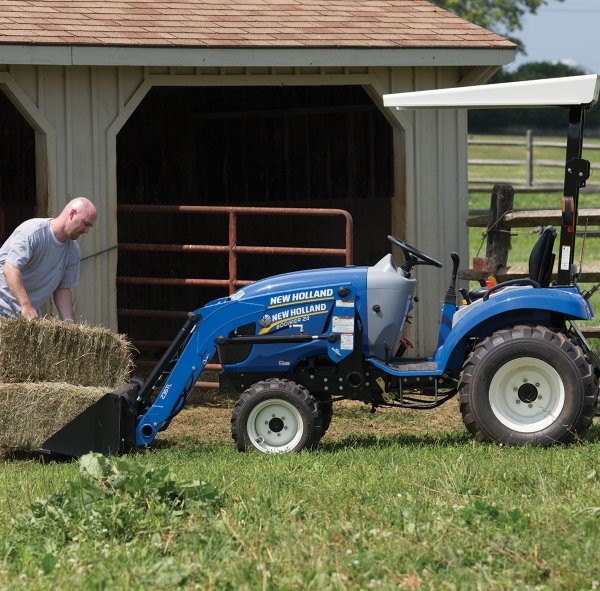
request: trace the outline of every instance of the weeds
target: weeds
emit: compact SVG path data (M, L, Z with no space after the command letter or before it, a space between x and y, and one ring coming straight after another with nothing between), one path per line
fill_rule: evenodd
M80 459L78 478L67 482L61 490L46 498L27 502L25 510L10 517L7 524L10 535L4 536L1 544L3 575L19 574L21 581L30 581L40 576L60 577L55 571L72 575L81 575L97 567L98 561L117 555L131 556L134 549L142 547L146 555L150 548L157 564L163 564L166 570L157 579L175 580L168 573L172 570L162 556L170 554L180 535L202 529L202 525L220 507L220 498L214 486L202 481L177 481L169 468L143 464L124 458L110 460L98 454L88 454Z

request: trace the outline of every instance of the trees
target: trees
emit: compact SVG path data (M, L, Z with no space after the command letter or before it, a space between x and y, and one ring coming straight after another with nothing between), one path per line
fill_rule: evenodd
M520 39L510 36L522 28L521 19L527 12L535 14L538 8L546 4L548 0L429 0L434 4L478 25L502 35L515 43L519 46L519 51L526 53L524 46Z

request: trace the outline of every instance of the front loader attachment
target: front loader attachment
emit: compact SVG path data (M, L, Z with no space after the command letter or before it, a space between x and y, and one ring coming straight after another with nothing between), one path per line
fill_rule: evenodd
M175 415L182 409L189 394L204 367L216 350L216 338L229 333L248 317L258 320L264 314L264 307L232 301L222 298L189 315L184 325L153 371L147 379L134 378L114 391L106 394L46 440L37 451L46 454L56 454L77 457L90 452L118 455L136 447L148 445L153 441L157 433L166 429Z
M127 451L135 445L135 403L143 380L134 377L131 381L121 386L114 391L105 395L45 441L37 451L41 453L78 457L90 452L96 452L105 455L113 454L117 455Z

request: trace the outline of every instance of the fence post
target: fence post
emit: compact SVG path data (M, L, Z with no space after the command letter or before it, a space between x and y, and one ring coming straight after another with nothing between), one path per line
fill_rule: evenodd
M486 256L493 258L493 275L498 276L498 267L507 267L508 252L511 248L511 235L510 228L505 225L503 219L503 215L513 209L514 195L514 190L512 186L507 184L496 184L493 188L491 199L488 226L488 230Z
M526 176L527 174L526 183L530 188L533 184L533 137L532 130L528 129L526 132L526 153L527 169Z

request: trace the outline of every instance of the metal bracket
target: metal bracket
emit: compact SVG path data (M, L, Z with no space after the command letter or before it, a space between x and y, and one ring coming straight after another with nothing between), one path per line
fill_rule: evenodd
M576 183L579 188L585 187L586 182L590 175L590 167L591 169L590 161L580 158L572 158L566 162L566 170L567 174L574 175L576 178Z
M378 384L382 391L382 395L385 401L385 402L390 403L394 401L394 396L393 394L386 391L386 384L383 378L381 377L377 377L376 380L377 384Z

